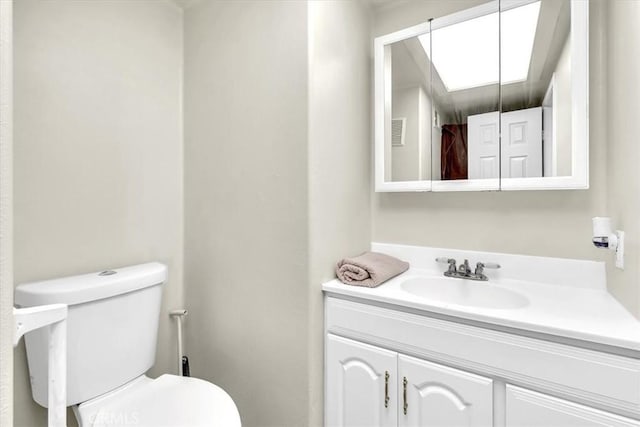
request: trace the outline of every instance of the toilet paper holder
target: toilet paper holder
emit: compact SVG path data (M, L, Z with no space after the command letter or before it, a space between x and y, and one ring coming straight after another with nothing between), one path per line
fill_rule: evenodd
M612 222L610 217L593 217L593 225L592 242L596 248L607 249L615 251L616 255L616 260L615 264L617 268L624 269L624 231L618 230L613 231Z

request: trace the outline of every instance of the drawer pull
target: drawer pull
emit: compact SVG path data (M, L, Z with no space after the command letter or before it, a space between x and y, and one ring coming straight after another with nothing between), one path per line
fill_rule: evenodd
M403 407L404 415L407 415L407 410L408 406L407 399L407 382L408 384L406 377L403 377Z
M388 371L385 371L385 393L384 404L385 408L388 408L389 399L389 378L390 376Z

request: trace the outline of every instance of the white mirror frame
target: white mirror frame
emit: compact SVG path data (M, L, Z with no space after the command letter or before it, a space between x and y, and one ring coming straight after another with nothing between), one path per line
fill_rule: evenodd
M385 181L385 173L386 167L385 162L390 160L385 154L385 140L391 140L391 129L390 125L391 119L391 44L429 32L429 23L425 22L384 36L374 38L374 130L375 148L374 152L375 170L375 192L397 192L432 191L432 180L400 181L396 182L390 181Z
M572 106L572 175L559 177L481 179L442 181L423 180L409 181L385 181L385 141L390 134L391 104L391 76L390 45L394 43L424 34L429 32L429 23L427 22L386 35L374 38L374 144L375 192L425 192L474 191L501 190L505 191L526 190L554 190L589 189L589 19L588 2L581 0L571 0L571 16ZM498 0L440 18L434 19L431 23L432 30L460 22L485 13L489 9L495 10Z

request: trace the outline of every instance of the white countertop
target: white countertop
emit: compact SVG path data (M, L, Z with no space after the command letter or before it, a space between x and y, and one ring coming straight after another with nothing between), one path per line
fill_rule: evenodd
M489 282L470 282L470 286L504 288L522 295L530 301L524 308L502 309L457 305L415 295L404 290L401 286L402 282L413 277L441 277L443 272L429 268L420 268L412 267L406 272L390 280L376 288L368 288L342 284L338 279L323 284L323 290L330 295L338 295L406 307L423 311L428 315L429 312L506 327L640 351L640 322L631 315L620 303L609 294L604 286L580 287L546 283L536 283L511 277L490 278ZM374 250L392 252L396 249L385 250L384 245L374 244ZM537 262L546 261L542 257ZM482 259L487 262L494 259Z
M497 309L449 304L417 296L407 292L401 288L401 283L408 278L432 275L427 271L413 268L374 289L344 284L337 279L324 284L323 289L326 293L346 296L407 307L427 312L437 313L460 318L557 336L576 339L640 351L640 323L606 291L540 284L521 281L511 281L502 284L483 282L473 282L477 286L492 286L509 289L525 296L529 301L528 306L512 309Z

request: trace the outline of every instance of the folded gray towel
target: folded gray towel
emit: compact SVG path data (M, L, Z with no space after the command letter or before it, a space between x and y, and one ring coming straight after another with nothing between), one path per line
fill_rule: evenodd
M340 281L346 284L359 286L372 287L376 287L388 280L406 271L409 267L409 263L403 261L385 254L373 252L366 252L361 255L355 257L342 259L336 266L336 273Z

